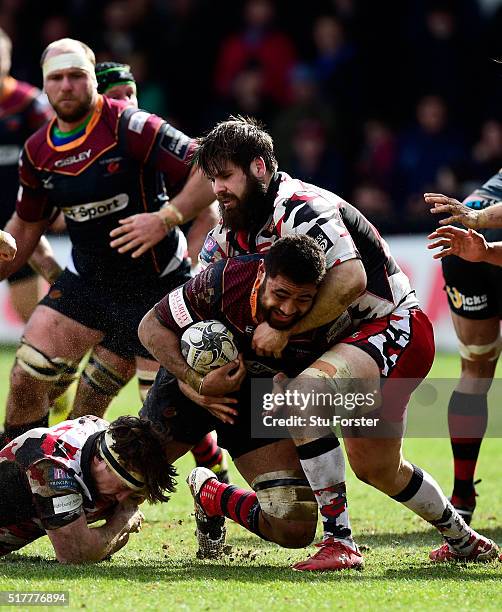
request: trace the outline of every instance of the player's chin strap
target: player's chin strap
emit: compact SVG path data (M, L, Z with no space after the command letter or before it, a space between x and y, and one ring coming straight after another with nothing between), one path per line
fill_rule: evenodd
M100 450L104 460L113 473L130 488L136 491L142 490L144 488L145 484L142 479L142 475L137 472L125 468L120 461L119 455L113 449L114 441L112 433L108 429L100 439Z

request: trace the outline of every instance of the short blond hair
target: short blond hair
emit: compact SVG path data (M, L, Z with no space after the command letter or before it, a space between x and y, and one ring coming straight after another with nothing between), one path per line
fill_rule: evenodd
M73 51L76 47L80 47L83 51L87 59L95 66L96 62L95 55L91 48L87 45L79 40L68 38L64 38L52 42L45 48L41 56L40 61L40 66L42 67L45 61L47 54L55 48L57 47L61 47L63 51Z

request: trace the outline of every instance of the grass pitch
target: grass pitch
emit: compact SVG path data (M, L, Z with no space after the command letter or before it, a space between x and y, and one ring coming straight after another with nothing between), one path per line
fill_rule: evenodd
M70 609L104 610L280 610L289 609L308 610L341 609L474 610L501 609L502 564L497 562L475 566L466 564L435 566L428 561L428 552L440 542L438 535L416 516L382 494L356 480L348 469L348 493L353 530L365 553L366 567L362 572L349 571L313 575L294 572L288 566L312 553L314 549L286 550L262 541L228 520L228 542L232 547L230 554L222 561L198 561L195 557L194 523L191 500L184 478L194 464L188 455L178 463L179 489L168 504L144 507L146 519L142 532L131 537L130 543L110 561L90 566L61 566L55 562L49 541L45 537L18 552L0 559L0 590L32 591L36 590L69 591ZM483 443L477 476L483 478L473 526L502 543L502 492L500 486L500 439L487 439ZM405 449L407 458L432 473L449 495L452 481L452 460L448 440L406 440ZM136 384L130 384L115 401L107 416L112 419L121 414L138 412ZM456 378L459 370L457 356L439 355L432 376ZM5 348L0 353L0 406L4 406L13 351ZM491 411L500 410L497 397L490 397ZM231 478L239 484L244 484L233 469Z

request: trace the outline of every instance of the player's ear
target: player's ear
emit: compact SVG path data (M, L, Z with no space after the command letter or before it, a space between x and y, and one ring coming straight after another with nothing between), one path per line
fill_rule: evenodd
M251 169L250 167L251 172L255 178L263 179L267 171L265 162L262 157L257 157L252 160L251 165Z

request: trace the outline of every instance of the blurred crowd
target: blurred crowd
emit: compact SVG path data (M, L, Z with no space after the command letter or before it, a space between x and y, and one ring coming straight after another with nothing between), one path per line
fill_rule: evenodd
M501 0L318 0L308 3L279 0L56 0L44 3L33 0L0 0L0 26L11 35L14 47L12 75L41 86L38 62L42 49L53 40L68 36L83 40L95 50L98 61L113 60L129 63L137 80L140 106L166 118L190 135L198 135L232 112L259 117L273 134L281 168L294 175L338 193L358 207L386 233L426 231L433 225L422 200L423 191L439 191L462 198L502 167L502 65L495 60L501 57L502 4Z

